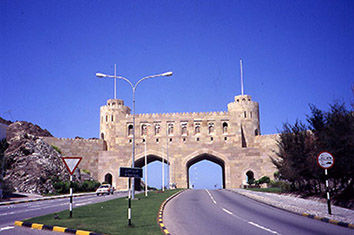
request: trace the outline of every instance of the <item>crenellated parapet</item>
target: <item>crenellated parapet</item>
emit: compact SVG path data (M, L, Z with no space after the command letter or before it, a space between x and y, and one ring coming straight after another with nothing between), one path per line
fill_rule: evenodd
M212 112L185 112L181 113L177 112L178 113L160 113L162 114L156 113L152 113L136 114L136 118L157 118L176 117L191 117L195 118L209 116L222 116L229 115L228 112L222 111L216 111ZM132 118L132 115L127 115L128 118Z
M40 137L40 138L47 140L51 139L55 141L63 141L76 142L80 143L84 142L89 143L102 143L102 140L98 139L92 139L76 138L66 138L50 137Z

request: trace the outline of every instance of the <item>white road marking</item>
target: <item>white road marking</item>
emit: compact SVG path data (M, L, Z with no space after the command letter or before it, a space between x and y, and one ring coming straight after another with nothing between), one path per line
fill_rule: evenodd
M234 214L230 211L224 208L222 208L223 211L231 215L232 215Z
M248 223L259 228L274 234L279 234L279 233L268 228L262 226L258 224L254 223L250 221Z
M75 204L76 208L78 206L81 206L89 204L88 202L84 202L86 203L81 203Z
M218 204L217 203L214 199L210 192L206 189L206 191L213 202L214 204Z
M14 228L14 226L5 226L7 227L0 228L0 232L1 231L9 230Z
M15 212L8 212L10 213L6 213L0 214L0 216L5 216L15 214Z
M228 214L232 216L240 219L247 223L259 228L266 231L271 233L280 235L281 234L275 231L260 225L251 221L249 221L239 216L234 214L230 211L224 208L219 206L220 208L221 209ZM215 204L217 204L214 198L210 192L206 189L206 191L213 202Z

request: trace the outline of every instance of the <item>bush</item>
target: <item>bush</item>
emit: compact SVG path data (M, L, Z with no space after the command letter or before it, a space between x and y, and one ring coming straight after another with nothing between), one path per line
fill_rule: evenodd
M60 154L62 154L62 153L61 149L57 146L55 145L51 145L52 148Z
M82 192L94 192L100 185L101 184L97 181L92 181L86 180L82 182L72 182L73 192L77 193ZM56 179L53 180L53 186L58 194L65 194L69 193L70 189L70 181L62 181L56 178Z
M257 185L260 185L266 183L270 183L270 178L268 176L265 176L261 177L258 181L257 179L254 183Z

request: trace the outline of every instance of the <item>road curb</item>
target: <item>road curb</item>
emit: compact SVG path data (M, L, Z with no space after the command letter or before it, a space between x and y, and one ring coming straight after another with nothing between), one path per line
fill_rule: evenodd
M237 192L232 190L226 189L229 191L249 198L257 201L271 206L280 209L296 214L303 216L323 222L328 223L348 228L354 229L354 224L349 223L341 221L339 221L327 218L305 213L300 213L289 210L285 208L279 207L276 206L266 202L259 199L254 198Z
M21 221L15 221L14 225L17 226L27 227L33 229L44 230L67 233L79 235L104 235L102 234L101 234L89 231L79 230L71 229L64 227L54 226L50 226L42 224L34 223L29 223Z
M306 217L320 221L333 224L336 225L348 228L354 229L354 224L349 223L340 221L334 220L324 217L322 217L305 213L296 213Z
M158 214L157 221L162 231L165 235L171 235L164 224L163 223L163 211L165 206L169 201L183 192L187 190L183 190L174 194L165 200L164 201L161 205Z
M7 205L17 204L24 203L40 201L49 200L58 199L67 198L71 196L69 195L64 195L60 196L48 197L39 198L24 200L14 201L6 202L2 202L1 201L0 206ZM73 197L78 197L90 195L94 195L96 193L87 193L85 194L74 194Z

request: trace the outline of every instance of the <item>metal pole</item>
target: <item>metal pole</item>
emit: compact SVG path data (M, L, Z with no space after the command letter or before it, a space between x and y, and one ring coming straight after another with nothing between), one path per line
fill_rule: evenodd
M242 63L242 59L240 59L240 68L241 82L241 95L244 95L244 91L243 80L243 70Z
M168 139L166 147L167 161L167 168L168 182L167 188L170 189L170 180L169 167L169 163L168 165L169 161L169 157L168 146L169 141Z
M72 213L73 205L72 207L73 199L73 190L72 186L73 188L72 179L72 175L70 175L70 206L69 204L70 216L68 217L72 218Z
M331 216L331 212L330 197L329 190L328 177L328 173L326 168L325 170L326 185L327 201L328 208L328 212Z
M133 87L133 137L132 158L132 168L136 167L135 166L135 87ZM136 198L135 197L135 179L133 176L132 187L132 199Z
M129 185L128 196L129 200L128 198L128 225L131 226L131 179L129 176L128 183Z
M116 79L117 81L116 74L116 64L114 64L114 99L117 99L116 96L117 98L116 93Z
M146 144L147 139L146 138L144 142L145 144L145 151L144 149L145 153L145 196L149 196L147 194L147 186L148 188L147 184L148 186L147 179L147 156L146 154L147 150L146 152L147 148L147 142Z

